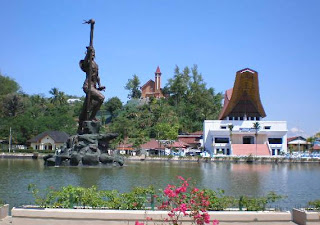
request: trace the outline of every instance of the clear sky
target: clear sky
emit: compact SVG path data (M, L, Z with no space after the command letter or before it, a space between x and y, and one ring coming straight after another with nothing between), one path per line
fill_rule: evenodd
M320 0L298 0L199 0L195 1L179 0L119 0L111 1L57 0L53 1L37 0L0 0L0 28L1 32L0 69L1 73L15 79L27 94L43 94L49 97L49 90L55 87L69 95L83 96L82 86L85 75L79 68L79 60L84 57L85 48L89 43L90 26L82 24L83 20L92 18L96 20L94 39L94 44L96 51L96 61L99 66L102 84L106 86L106 98L118 96L123 102L127 102L127 91L123 88L133 74L137 74L142 84L153 78L156 67L160 66L162 74L162 87L172 76L176 64L181 68L197 64L208 87L213 87L219 93L233 87L236 71L248 67L259 72L260 94L267 116L265 120L288 120L289 136L297 135L308 136L320 131L319 115L320 77L319 71L320 59Z

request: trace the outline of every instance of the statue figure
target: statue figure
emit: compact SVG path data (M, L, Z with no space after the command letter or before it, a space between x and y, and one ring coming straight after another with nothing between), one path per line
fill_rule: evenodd
M86 98L84 102L82 110L79 116L79 120L78 133L81 134L83 127L83 123L85 120L94 121L98 121L95 117L101 106L105 98L101 91L105 90L105 86L101 86L99 74L98 70L98 66L94 60L95 56L95 51L92 46L87 47L87 52L85 58L79 62L80 67L86 74L86 78L83 85L83 90L86 94Z
M70 136L65 144L65 146L60 149L54 154L50 154L44 157L45 165L50 166L56 166L65 165L76 166L80 165L89 166L104 164L116 163L121 166L123 165L124 161L123 157L118 154L115 150L109 153L109 143L119 135L115 133L100 133L101 123L96 119L96 115L100 108L104 100L104 95L100 92L106 89L100 84L100 80L98 66L95 61L95 51L93 47L93 33L95 21L92 19L84 22L91 25L90 42L84 59L79 62L80 67L86 74L86 78L83 85L83 91L87 94L79 117L78 133L75 135Z

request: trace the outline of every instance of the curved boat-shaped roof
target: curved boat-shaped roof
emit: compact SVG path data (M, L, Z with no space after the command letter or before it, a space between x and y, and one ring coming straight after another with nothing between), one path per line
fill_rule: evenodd
M226 91L224 101L224 106L220 114L219 119L222 120L228 117L265 117L266 115L260 99L258 79L258 73L255 71L247 68L237 72L235 82L233 88Z

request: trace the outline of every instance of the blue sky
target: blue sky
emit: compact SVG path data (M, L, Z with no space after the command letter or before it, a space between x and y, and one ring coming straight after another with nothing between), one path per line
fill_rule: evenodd
M289 136L297 135L308 136L320 131L319 114L320 116L319 91L320 79L319 69L320 61L320 1L275 0L193 1L182 0L106 1L99 0L84 1L66 0L46 1L40 0L16 1L0 0L1 15L0 72L14 79L21 85L23 91L29 94L43 94L49 97L49 90L54 87L68 94L82 96L82 85L85 75L78 66L79 60L84 57L85 49L89 42L89 25L82 25L83 20L92 18L96 19L94 42L96 53L96 61L99 65L102 84L106 86L106 98L117 96L126 103L128 92L123 88L134 73L138 75L142 84L153 78L156 67L160 66L162 74L162 87L172 75L176 64L181 68L197 64L208 87L213 87L218 92L223 92L233 86L236 71L248 67L259 72L260 91L261 99L267 115L266 120L288 120Z

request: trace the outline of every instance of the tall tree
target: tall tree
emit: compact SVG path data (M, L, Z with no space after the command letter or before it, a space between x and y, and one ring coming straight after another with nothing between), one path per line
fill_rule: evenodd
M177 106L186 95L188 90L188 83L190 79L190 71L188 67L185 67L182 73L181 74L180 70L178 66L176 66L174 72L174 77L169 79L168 81L167 88L169 90L170 98L175 102L173 103Z
M253 122L253 127L255 130L255 137L256 141L255 139L256 145L256 157L257 155L257 145L258 133L260 129L260 123L259 122L255 122L254 124Z
M67 98L64 92L58 90L58 88L54 88L56 87L53 88L48 92L53 96L50 98L50 102L55 105L60 104L58 105L63 105L67 103Z
M3 76L0 72L0 96L6 95L11 93L15 93L19 91L20 90L20 86L19 85L16 81L9 77L7 76Z
M131 99L139 99L141 96L140 86L140 82L139 77L135 74L134 74L132 79L128 79L128 81L125 87L126 90L129 90L128 98Z
M109 99L108 100L104 105L105 109L110 112L112 118L115 117L117 111L121 110L123 106L121 100L117 97L113 97Z
M15 117L19 114L23 113L25 104L24 105L24 100L22 96L18 94L14 93L10 94L8 94L4 97L1 105L2 111L4 116L11 117Z

